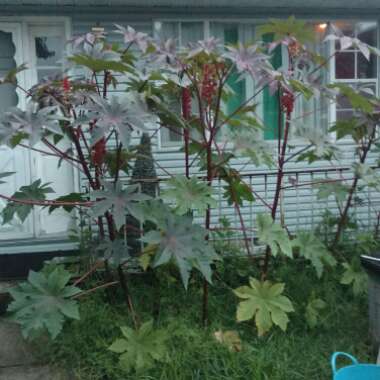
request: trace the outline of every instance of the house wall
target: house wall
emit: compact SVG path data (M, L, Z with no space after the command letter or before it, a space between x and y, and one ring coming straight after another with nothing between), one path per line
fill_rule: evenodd
M109 7L97 8L86 5L88 12L81 12L69 7L59 9L46 7L36 8L24 8L21 14L66 14L70 19L71 27L73 35L85 33L97 24L106 30L112 30L112 24L116 22L125 25L130 24L136 29L152 34L154 20L167 18L182 19L205 17L218 17L226 20L242 18L241 12L225 14L221 11L216 12L202 7L194 13L175 11L174 6L163 11L156 8L151 8L137 12L135 6L131 12L121 6L115 6L115 14ZM285 221L291 230L316 226L319 217L327 208L331 211L337 211L332 200L322 202L317 200L315 192L308 187L302 187L287 190L284 194L283 203L288 215ZM245 174L254 174L253 178L247 175L247 179L257 192L269 202L273 196L275 181L275 176L264 167L256 167L247 163L247 158L241 157L233 160L233 167ZM166 170L172 173L183 173L184 155L177 150L161 147L158 134L153 139L153 151L159 165L156 172L160 175L165 175ZM376 222L373 204L380 203L380 194L371 192L370 196L373 203L369 207L368 202L356 209L358 217L365 224ZM343 153L341 159L335 163L336 168L350 167L354 154L354 145L348 140L339 142L339 147ZM255 224L254 220L257 213L266 211L259 201L252 205L245 205L242 210L243 215L249 228L254 228ZM227 214L233 223L237 223L237 216L234 209L225 202L221 201L219 207L213 213L212 222L217 223L219 217ZM311 164L299 163L289 163L287 170L291 172L308 169L331 169L331 165L322 161ZM380 11L375 14L364 7L354 14L345 8L345 16L354 19L358 17L375 19L380 18ZM300 182L305 182L319 178L326 178L326 173L320 171L313 175L306 173L297 176ZM323 13L313 14L312 18L322 19L331 18L332 9L328 9ZM9 6L2 11L17 17L18 13ZM340 174L339 170L328 173L328 178L337 178ZM377 159L376 154L372 153L368 163L375 164ZM306 7L296 13L304 13L311 17L309 13L311 8ZM258 18L252 10L250 14L244 13L245 18ZM295 146L300 147L306 146L303 141L293 141ZM196 165L191 170L192 174L200 174ZM297 174L290 174L285 179L285 184L289 184L289 176L293 177ZM271 149L276 150L275 143L270 143ZM286 10L282 14L287 17L290 11ZM344 15L334 13L333 17L340 17ZM115 35L109 35L113 39L118 37ZM267 12L268 16L272 16L271 12ZM134 142L138 143L137 135ZM221 184L215 183L216 188ZM86 181L82 179L82 186ZM116 93L122 93L121 89ZM0 7L0 17L2 12ZM263 12L258 12L261 16ZM351 176L347 173L347 178Z

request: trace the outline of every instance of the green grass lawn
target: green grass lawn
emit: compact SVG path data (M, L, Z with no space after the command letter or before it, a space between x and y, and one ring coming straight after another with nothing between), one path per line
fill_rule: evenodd
M312 269L307 269L303 262L288 264L273 270L272 280L287 282L285 292L295 305L296 312L291 315L287 333L275 328L264 337L259 338L253 323L235 323L235 315L237 300L230 290L246 282L246 274L255 275L254 270L250 271L248 261L223 264L210 291L210 323L208 329L203 329L200 324L201 295L199 279L193 278L187 293L168 271L159 273L161 300L160 312L156 325L170 332L170 361L164 364L159 363L152 369L139 373L127 373L120 368L117 355L106 349L115 339L121 336L119 326L133 325L119 293L113 303L109 304L105 293L100 292L81 301L81 320L69 323L54 343L47 346L43 353L54 362L72 369L79 380L123 380L127 379L194 380L302 380L324 380L332 378L329 361L332 353L337 350L350 352L363 361L374 361L368 337L368 322L366 297L354 297L351 289L339 284L340 273L333 272L325 274L321 280L317 279ZM150 285L143 274L132 279L133 297L141 319L145 322L151 318L154 301L157 297L157 286ZM329 305L321 316L320 325L311 330L307 325L304 315L305 305L312 291ZM241 352L231 352L213 338L213 332L220 330L238 330L243 344Z

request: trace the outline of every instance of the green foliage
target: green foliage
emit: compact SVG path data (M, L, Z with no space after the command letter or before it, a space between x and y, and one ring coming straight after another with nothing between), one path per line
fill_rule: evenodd
M107 260L109 264L113 267L117 267L125 263L130 260L129 249L125 241L121 239L117 239L113 240L107 240L103 241L97 246L96 251L101 252L102 260Z
M55 201L62 202L69 202L67 203L74 202L82 202L86 201L84 194L74 192L57 198L56 197ZM51 205L49 208L49 213L51 213L55 210L61 207L62 207L65 211L70 213L75 207L74 205L62 205L64 206L56 205Z
M78 54L72 56L68 58L69 60L77 65L86 67L95 73L99 72L103 72L105 70L113 71L121 73L125 73L131 71L130 67L124 63L120 61L110 60L95 58L85 54Z
M96 200L91 209L94 216L103 216L108 211L112 212L116 228L119 229L125 224L127 212L138 218L141 216L136 205L139 201L149 200L150 197L140 192L140 185L131 185L123 189L123 184L120 180L116 184L109 182L103 181L104 190L94 191L91 195L92 198Z
M380 188L380 178L377 172L367 164L357 163L353 165L355 173L366 186L379 190Z
M340 84L334 84L327 87L338 89L341 95L346 98L355 109L367 114L371 114L374 110L374 106L368 97L363 94L361 94L351 86L346 84L338 83Z
M169 360L168 349L166 343L169 337L168 333L162 329L155 329L152 320L141 325L141 327L136 331L128 327L121 327L123 338L115 340L109 348L110 351L120 354L119 361L121 366L127 370L128 372L133 370L140 371L143 369L150 368L157 362L166 362Z
M345 201L347 197L350 187L346 185L339 181L332 181L328 179L322 183L315 184L314 187L318 189L317 196L318 199L326 199L330 197L330 196L334 196L337 202L340 203Z
M314 37L314 33L311 27L304 21L296 20L294 16L292 16L285 20L277 19L270 19L268 24L263 25L258 28L258 32L263 35L264 34L274 34L274 41L280 40L291 37L294 37L298 40L303 43L313 41Z
M4 172L0 173L0 179L3 178L5 178L14 174L16 173L13 172ZM0 180L0 184L3 184L7 182L4 181Z
M276 256L281 252L287 256L292 258L292 246L288 234L285 229L278 224L273 222L273 220L271 216L267 214L259 214L257 217L257 229L258 227L257 236L260 243L269 246L274 257Z
M255 317L255 321L258 331L259 337L268 332L274 324L278 326L285 332L289 321L287 314L295 310L291 302L283 293L285 285L283 283L273 284L268 281L261 282L251 277L249 281L250 286L242 286L234 290L235 295L242 299L238 306L237 313L237 320L240 322L249 320Z
M236 205L243 206L243 201L252 202L254 201L254 197L251 190L249 186L242 181L240 177L234 177L226 179L228 185L222 188L226 191L222 194L227 201L229 205L238 204Z
M206 182L197 179L197 177L187 178L184 176L175 176L168 180L167 182L169 189L162 191L162 197L169 201L174 201L176 207L175 210L179 215L183 215L191 211L196 210L202 212L206 211L208 207L214 207L218 204L212 196L213 194L212 187L208 186Z
M54 191L49 185L50 183L41 184L41 180L39 178L30 185L26 185L21 187L18 191L10 197L16 201L10 201L2 211L1 214L3 218L3 225L9 222L17 215L23 223L33 208L33 201L42 201L46 200L46 194L54 193Z
M320 316L323 311L326 310L327 306L326 302L319 298L316 298L314 294L309 300L306 306L305 315L306 320L308 325L311 329L313 329L319 325L320 321Z
M8 83L17 84L17 74L18 74L23 71L28 69L27 65L25 63L8 71L1 81L0 79L0 85Z
M142 239L143 242L157 246L157 252L153 263L153 267L157 267L172 261L178 266L184 286L187 288L191 270L195 268L200 271L207 281L211 283L212 272L211 265L218 257L211 244L205 241L207 231L198 225L194 224L191 217L168 214L165 219L157 227L159 231L149 231Z
M341 279L340 283L344 285L348 285L352 287L353 292L356 297L367 292L368 278L364 270L354 263L343 263L342 265L345 269Z
M296 237L292 242L292 245L299 248L300 254L311 262L316 271L319 278L322 276L325 265L331 267L336 265L336 260L331 254L323 243L311 232L299 232Z
M52 269L39 272L30 271L27 282L22 282L16 287L9 289L13 300L7 309L11 313L11 319L21 325L22 333L24 337L29 338L35 337L46 331L54 340L62 330L65 319L73 319L80 320L78 302L70 298L80 293L80 289L74 286L68 285L71 275L70 273L61 267L56 267Z

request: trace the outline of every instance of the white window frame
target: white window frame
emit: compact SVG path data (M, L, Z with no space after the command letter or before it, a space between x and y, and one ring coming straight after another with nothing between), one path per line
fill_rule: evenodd
M336 61L335 57L331 61L329 69L329 77L330 83L355 84L375 84L376 90L375 95L379 97L380 91L379 85L380 73L380 57L377 57L376 70L377 74L375 78L361 78L339 79L335 78L336 70ZM377 19L337 19L331 22L344 21L355 24L363 22L372 22L377 24L377 48L380 48L380 21ZM337 111L336 102L333 102L330 108L330 125L334 125L337 120ZM335 41L330 41L330 49L331 54L334 54L336 50L335 45ZM355 54L355 74L356 76L357 64L357 54ZM350 52L357 51L357 49L347 49L342 52ZM350 141L350 137L345 137L340 141ZM334 132L334 138L336 141L336 135Z

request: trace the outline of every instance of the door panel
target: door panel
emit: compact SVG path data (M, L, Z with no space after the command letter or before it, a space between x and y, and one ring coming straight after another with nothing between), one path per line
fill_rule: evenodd
M30 183L30 155L28 151L23 148L12 149L6 146L0 146L0 172L14 171L15 174L6 178L6 184L0 184L0 193L10 196L22 186ZM22 50L21 41L21 25L14 23L0 23L0 79L11 69L21 64L21 54ZM0 218L0 240L18 238L24 238L32 236L34 231L32 217L29 217L23 224L17 217L8 224L2 226L2 221ZM22 97L18 92L15 85L10 84L0 85L0 118L2 113L11 107L23 104ZM18 79L21 86L24 83L23 74L19 74ZM6 204L5 200L0 200L0 210L4 208Z

